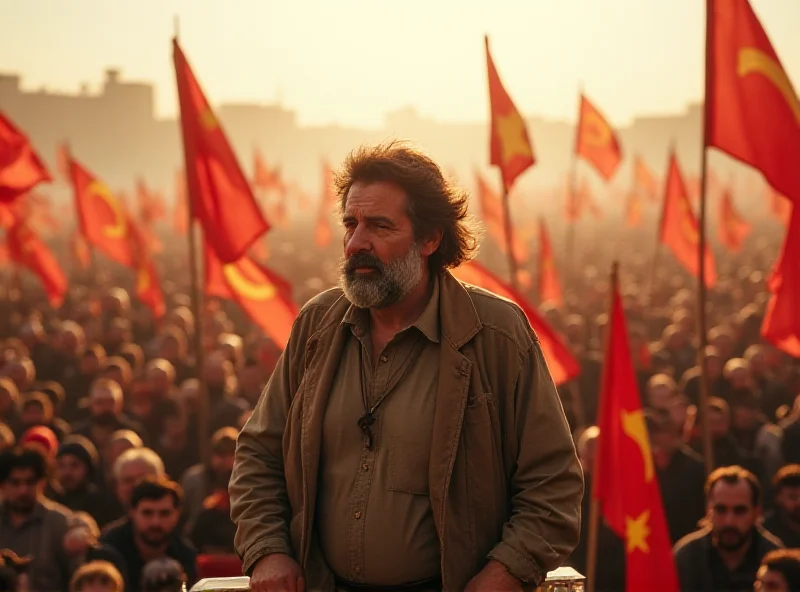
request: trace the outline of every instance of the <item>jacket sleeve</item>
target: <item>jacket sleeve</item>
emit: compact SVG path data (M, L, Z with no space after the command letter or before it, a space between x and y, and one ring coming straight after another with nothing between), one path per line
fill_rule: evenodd
M534 341L522 355L511 402L504 421L505 438L513 440L516 463L510 482L511 508L510 518L503 528L501 540L488 556L505 565L510 573L524 582L539 584L548 572L560 566L578 544L581 524L581 504L584 488L583 474L576 453L569 427L554 384L547 368L538 341Z
M244 573L249 574L257 561L267 555L277 553L293 555L289 532L290 510L287 494L284 470L282 441L293 393L291 380L293 351L299 346L296 342L296 322L291 338L254 410L252 415L243 428L238 438L233 471L229 487L231 506L231 518L237 527L234 544L237 552L242 559Z

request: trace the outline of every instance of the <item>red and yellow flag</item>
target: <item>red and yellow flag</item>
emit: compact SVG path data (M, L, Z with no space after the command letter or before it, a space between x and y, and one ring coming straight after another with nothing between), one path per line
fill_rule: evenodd
M699 225L691 206L684 181L680 171L676 156L673 151L670 156L668 175L661 221L660 238L661 242L667 245L684 268L695 277L699 277ZM705 250L706 263L705 275L706 285L710 287L716 283L716 274L714 258L710 249L707 244Z
M149 308L157 320L163 317L166 311L166 305L158 276L152 256L151 242L145 231L129 218L129 232L131 248L133 255L133 268L136 274L135 291L137 298Z
M239 260L256 240L270 228L237 161L228 141L187 61L176 40L173 40L174 65L176 73L189 198L192 202L192 214L201 223L205 239L220 259L227 263Z
M581 95L576 144L576 153L584 158L593 165L599 174L606 180L610 180L613 176L621 161L621 150L619 141L613 129L602 114L585 96Z
M641 156L636 155L634 165L634 190L642 193L651 201L657 201L659 197L659 190L658 183L654 175Z
M555 259L548 231L544 220L540 218L539 225L539 274L538 291L541 304L549 303L559 307L563 305L563 297L562 290L555 263Z
M761 332L763 337L782 351L796 358L800 358L800 308L797 304L800 300L800 243L800 207L793 206L790 222L778 261L769 281L769 287L772 294L766 310Z
M607 329L610 333L607 343L601 388L598 425L600 429L592 495L599 503L601 514L609 528L624 541L626 553L626 591L677 592L679 587L672 554L672 547L666 521L646 423L633 367L622 302L618 288L614 284L610 317Z
M223 264L206 243L205 252L205 293L210 296L234 300L260 328L280 347L284 348L290 336L292 324L298 313L298 308L292 299L292 287L289 282L276 273L246 257L234 263Z
M504 221L505 217L502 198L480 172L476 170L477 195L482 216L482 221L502 253L506 254L508 250ZM524 239L520 234L512 232L513 255L518 264L526 261L529 255L527 245Z
M332 230L330 220L331 214L336 202L336 196L334 184L334 173L328 161L324 160L322 163L323 175L323 188L315 228L315 242L318 246L323 247L329 246L332 238Z
M761 171L770 185L795 203L800 203L800 176L796 173L800 160L800 100L768 37L747 0L707 0L709 38L707 42L707 60L705 110L708 144L721 150Z
M26 267L40 278L50 303L55 308L59 307L62 303L67 290L67 279L58 262L44 242L39 238L24 219L19 219L6 231L6 240L10 258L15 262Z
M452 270L453 276L465 283L470 284L494 293L515 303L523 310L540 342L543 354L554 382L558 386L580 375L580 366L567 347L556 333L544 320L538 313L535 308L525 297L478 262L474 261L469 261Z
M490 164L500 167L505 191L509 190L518 176L528 168L535 164L535 158L527 129L524 121L505 89L492 59L487 35L485 40L491 120L490 143Z
M41 182L52 181L52 177L35 151L26 135L12 124L13 123L0 111L0 202L10 203L26 193Z
M80 229L87 241L113 260L123 265L129 266L133 265L129 233L129 222L126 207L118 198L114 196L106 184L101 181L73 158L69 157L69 162L76 209Z
M720 243L731 252L736 253L740 251L742 244L752 230L750 225L735 208L732 199L730 190L724 192L720 202L720 215L718 229Z

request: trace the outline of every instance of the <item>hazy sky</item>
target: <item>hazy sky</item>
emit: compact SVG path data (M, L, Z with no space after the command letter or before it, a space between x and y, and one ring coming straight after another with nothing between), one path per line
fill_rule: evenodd
M521 111L572 120L575 116L579 83L614 123L625 124L635 115L678 111L701 97L705 11L701 0L81 0L0 0L0 70L22 73L24 87L75 92L83 82L96 90L108 65L121 67L125 79L154 81L158 115L175 114L175 87L170 47L174 15L179 15L181 43L211 102L272 102L278 97L297 112L300 123L380 126L385 112L411 104L425 115L448 121L482 121L488 116L483 34L489 33L495 62L511 94ZM751 0L797 90L800 84L800 0Z

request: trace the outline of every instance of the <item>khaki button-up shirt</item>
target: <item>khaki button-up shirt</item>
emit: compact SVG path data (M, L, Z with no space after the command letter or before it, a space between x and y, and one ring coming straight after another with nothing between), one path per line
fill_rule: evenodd
M382 585L396 585L438 577L440 570L440 548L429 497L428 468L438 379L439 341L439 287L437 279L429 302L417 322L396 335L376 359L372 359L368 310L351 307L341 322L353 331L345 347L331 391L323 422L320 485L317 526L325 559L336 575L348 581ZM365 412L362 384L367 405L374 410L372 449L367 448L364 433L358 428L358 420Z

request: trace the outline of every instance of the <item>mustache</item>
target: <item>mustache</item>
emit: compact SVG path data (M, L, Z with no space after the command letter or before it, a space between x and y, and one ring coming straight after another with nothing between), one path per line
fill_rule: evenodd
M369 268L377 270L379 272L383 272L384 266L378 257L370 253L362 252L364 253L357 253L351 256L344 261L343 270L346 274L353 274L357 268Z

